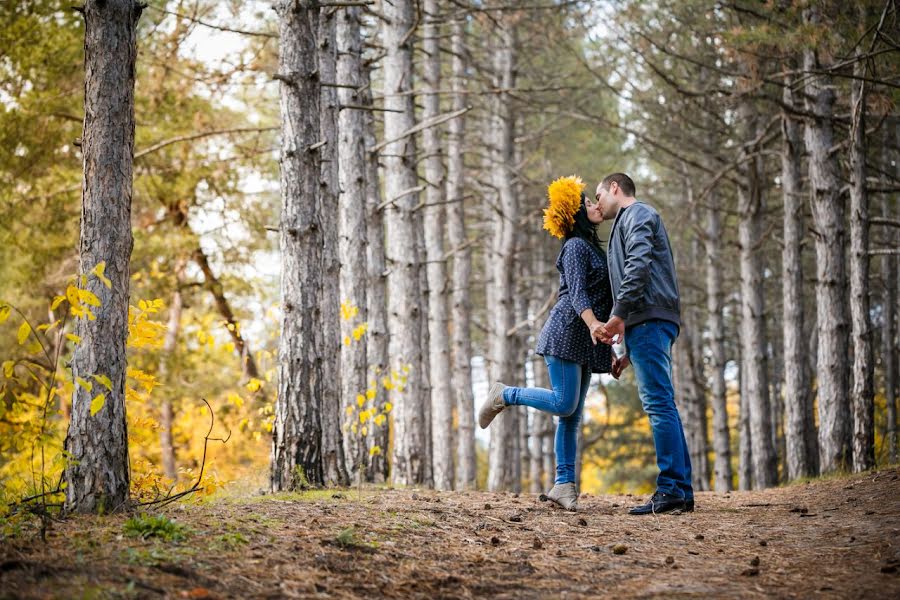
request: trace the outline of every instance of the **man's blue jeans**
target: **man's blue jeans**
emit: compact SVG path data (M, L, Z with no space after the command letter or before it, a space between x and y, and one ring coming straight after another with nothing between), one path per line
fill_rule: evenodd
M503 397L505 404L527 406L559 416L555 439L555 449L557 468L555 484L575 482L575 468L577 445L577 435L581 420L584 404L591 378L591 367L551 356L545 356L545 361L548 367L552 390L540 388L521 388L509 387L504 390Z
M625 340L631 362L634 368L640 399L644 410L649 417L655 446L659 473L657 480L657 491L681 497L687 500L693 499L690 458L682 423L675 403L672 379L671 349L678 335L678 326L671 322L663 320L651 320L626 328Z

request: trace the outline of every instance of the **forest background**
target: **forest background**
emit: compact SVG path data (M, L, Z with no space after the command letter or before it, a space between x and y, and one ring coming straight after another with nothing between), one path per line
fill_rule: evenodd
M678 392L699 489L749 489L839 470L861 470L897 462L897 194L900 189L897 8L894 3L672 2L447 2L410 3L415 110L417 186L404 190L412 218L421 346L394 369L395 356L348 369L407 315L386 316L385 268L363 274L369 294L359 301L351 282L326 299L341 324L332 349L344 367L340 393L346 480L461 488L544 490L553 471L551 419L531 411L511 411L492 436L475 435L471 412L492 379L547 386L545 367L531 351L558 284L554 261L560 244L541 229L546 185L560 175L580 174L592 189L610 171L628 171L637 182L638 197L659 208L674 242L685 321L675 354ZM137 24L132 276L126 403L132 496L147 500L172 487L190 488L203 465L205 493L268 489L277 397L281 310L279 135L278 22L269 2L149 1ZM105 381L78 379L66 367L79 340L67 307L90 311L94 299L79 293L79 235L84 107L84 20L68 2L15 0L0 3L0 300L0 358L0 481L5 502L57 487L67 458L63 446L76 387L102 398ZM385 94L385 61L392 39L381 2L346 8L361 25L364 70L372 85L337 83L331 90L343 113L368 114L366 145L381 161L373 192L340 199L341 262L355 254L378 266L390 253L379 213L392 211L390 138L385 132L397 95ZM651 436L629 370L620 381L596 377L582 428L581 490L593 492L652 491L656 470ZM391 478L398 442L425 465L414 478ZM418 406L420 435L394 424L409 415ZM345 226L362 214L368 230ZM103 268L83 274L103 280Z

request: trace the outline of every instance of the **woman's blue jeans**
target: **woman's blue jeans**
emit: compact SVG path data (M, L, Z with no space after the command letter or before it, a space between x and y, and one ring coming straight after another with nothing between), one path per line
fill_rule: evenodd
M639 394L643 409L649 417L656 453L659 472L657 483L657 491L689 499L694 497L691 482L691 462L682 423L675 402L672 375L671 349L678 335L678 326L671 322L663 320L651 320L626 328L625 340L631 362L634 368Z
M555 484L575 482L575 468L577 445L577 435L581 420L584 404L591 378L591 367L551 356L544 356L548 368L552 390L540 388L521 388L509 387L504 390L503 397L505 404L527 406L559 416L555 439L555 449L557 468Z

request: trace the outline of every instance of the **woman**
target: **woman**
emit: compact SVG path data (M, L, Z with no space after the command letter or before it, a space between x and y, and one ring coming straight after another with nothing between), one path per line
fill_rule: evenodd
M479 413L479 425L485 429L506 406L515 405L527 406L559 416L555 440L555 451L557 467L555 485L546 497L568 510L575 511L577 503L575 479L576 441L584 404L592 373L609 373L613 369L610 345L596 343L593 333L604 324L598 318L607 319L613 303L608 275L607 260L595 228L603 219L596 202L587 200L583 191L584 185L579 178L572 176L556 180L547 188L550 204L544 213L544 228L564 241L556 263L560 276L558 299L539 337L535 353L544 356L553 389L508 387L501 383L494 383Z

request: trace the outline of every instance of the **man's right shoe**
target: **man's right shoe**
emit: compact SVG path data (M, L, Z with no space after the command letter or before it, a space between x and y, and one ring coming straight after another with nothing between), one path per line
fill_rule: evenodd
M681 497L656 491L653 495L648 503L633 508L629 510L629 514L636 515L661 514L676 511L685 511L687 506L685 500ZM691 511L694 506L691 505Z
M479 425L482 429L486 429L497 415L504 410L505 406L502 396L503 391L508 386L499 382L495 382L489 390L487 398L479 409L478 418Z
M694 499L692 498L693 499L685 500L685 505L683 509L682 508L682 512L694 512Z

